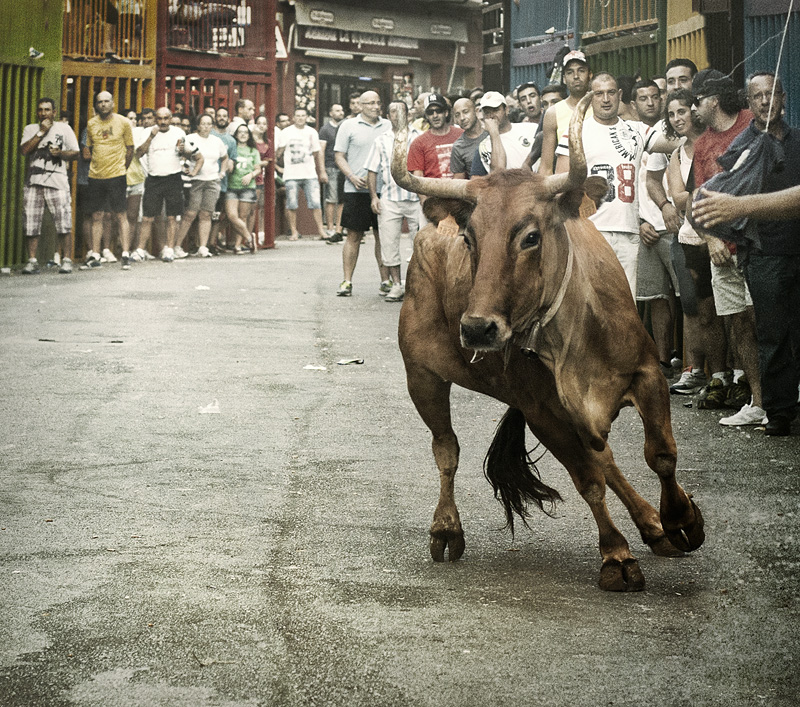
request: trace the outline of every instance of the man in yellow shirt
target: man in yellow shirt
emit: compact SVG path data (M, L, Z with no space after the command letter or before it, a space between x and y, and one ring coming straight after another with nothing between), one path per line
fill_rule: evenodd
M87 210L92 213L92 249L87 253L86 268L100 267L100 250L103 228L103 221L106 213L112 214L117 221L123 253L122 265L125 270L129 268L130 234L127 217L126 173L134 155L134 145L131 124L125 117L114 112L113 97L108 91L102 91L95 98L95 116L89 120L87 127L87 141L82 157L90 162Z

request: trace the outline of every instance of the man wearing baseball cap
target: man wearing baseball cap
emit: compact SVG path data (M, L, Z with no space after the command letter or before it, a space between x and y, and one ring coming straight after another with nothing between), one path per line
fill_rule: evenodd
M470 177L481 176L500 169L520 168L530 152L538 127L537 123L513 123L509 122L506 99L499 92L489 91L478 101L484 115L484 126L489 135L481 141L473 159Z
M408 153L408 170L415 175L433 178L453 178L450 169L450 160L452 147L455 142L463 133L462 129L450 123L450 106L446 98L438 93L432 93L424 99L424 114L430 125L430 129L412 142Z
M559 102L545 113L542 129L543 133L541 161L539 172L546 175L553 173L556 148L564 134L568 132L569 121L578 103L588 91L591 82L592 76L585 54L577 49L566 54L563 60L563 79L569 93L568 98ZM591 106L586 115L587 120L591 115Z

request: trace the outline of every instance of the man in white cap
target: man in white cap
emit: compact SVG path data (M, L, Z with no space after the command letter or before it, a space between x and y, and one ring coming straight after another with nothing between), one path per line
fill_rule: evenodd
M555 152L561 138L568 130L569 122L572 114L579 102L588 91L592 80L592 74L584 52L574 50L565 55L563 62L563 79L569 93L568 98L557 103L545 113L542 129L543 133L542 142L541 164L538 172L545 175L553 174ZM587 119L591 116L591 106L586 115Z
M490 135L481 141L473 159L471 170L471 178L502 169L520 168L530 152L538 127L537 123L513 123L509 122L506 99L500 92L490 91L485 93L479 102L484 118L484 126Z

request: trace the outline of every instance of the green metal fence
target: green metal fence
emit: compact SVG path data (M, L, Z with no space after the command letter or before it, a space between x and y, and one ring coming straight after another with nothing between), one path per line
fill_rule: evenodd
M19 144L24 126L35 121L36 103L42 94L43 68L3 63L0 67L0 103L4 107L0 114L0 131L4 144L0 150L0 264L5 267L22 263L24 256L24 240L22 226L22 190L25 176L26 162L19 150Z

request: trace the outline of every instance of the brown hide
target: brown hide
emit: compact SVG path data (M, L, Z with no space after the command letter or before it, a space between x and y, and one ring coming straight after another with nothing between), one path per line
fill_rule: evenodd
M541 177L513 169L477 181L477 201L466 225L463 238L443 238L427 230L419 233L409 271L408 297L415 298L419 267L436 283L437 296L446 306L441 310L452 336L461 338L457 345L463 359L471 360L475 351L499 351L508 367L523 349L532 347L553 376L559 401L579 429L582 439L602 450L613 418L621 406L629 403L624 393L636 371L646 362L656 362L656 351L640 320L623 271L609 245L590 221L576 215L582 192L541 198ZM567 269L570 240L572 245L573 270L556 314L542 329L533 347L528 340L535 322L555 303ZM435 207L441 212L447 206L458 222L464 219L464 210L456 200L438 200ZM473 322L480 333L484 328L497 332L495 337L472 342L463 332ZM538 232L539 246L526 246L525 237ZM505 369L510 379L515 378L513 368Z

